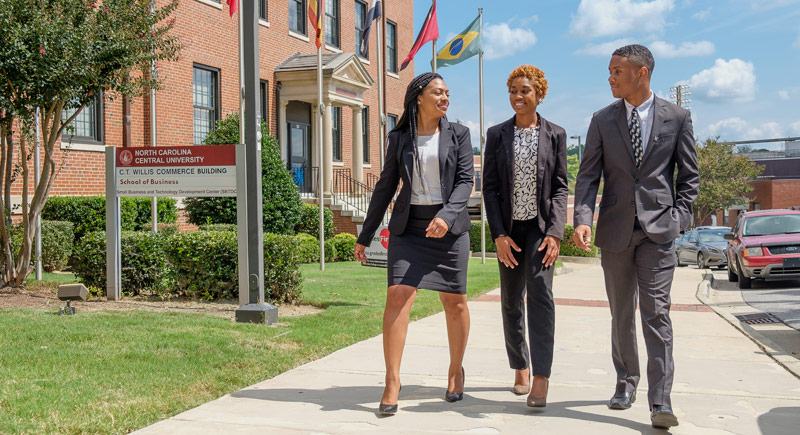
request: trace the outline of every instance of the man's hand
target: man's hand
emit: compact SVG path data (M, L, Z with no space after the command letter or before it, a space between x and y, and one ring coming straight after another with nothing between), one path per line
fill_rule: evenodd
M549 235L544 238L543 242L538 249L538 251L546 250L542 263L543 263L546 269L553 265L556 261L558 257L560 250L560 239Z
M365 253L366 246L359 243L356 243L354 247L354 255L356 260L362 262L360 263L365 264L367 260Z
M588 252L592 251L590 247L591 241L591 227L587 225L580 225L575 228L572 239L574 244L578 247Z
M517 246L511 237L507 236L501 236L495 239L496 251L498 260L506 266L512 269L519 264L518 263L513 254L512 249L520 253L522 249Z

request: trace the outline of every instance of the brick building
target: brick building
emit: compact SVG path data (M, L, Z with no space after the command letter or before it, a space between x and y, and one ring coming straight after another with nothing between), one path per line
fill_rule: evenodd
M316 197L316 178L321 166L327 193L335 171L344 172L353 180L367 183L378 175L381 163L379 98L377 86L378 74L382 74L387 127L391 128L402 112L402 101L406 86L413 77L413 65L401 72L400 62L413 43L413 0L384 0L381 21L383 71L379 71L375 47L375 27L373 23L367 58L358 54L369 0L329 0L325 1L324 82L323 102L328 106L323 124L323 156L317 155L316 132L317 85L316 80L316 49L313 30L307 18L307 0L255 0L259 3L260 75L259 101L263 118L279 141L283 158L294 171L298 186ZM162 87L155 95L155 143L159 146L183 146L201 143L215 121L239 110L238 19L229 17L228 3L223 0L182 0L174 13L175 25L173 32L183 46L178 61L157 65ZM74 122L75 136L64 137L55 158L64 157L65 163L51 192L55 195L104 194L104 146L149 146L154 143L151 131L151 99L146 96L125 101L105 95L85 109ZM122 126L126 112L130 114L130 128Z

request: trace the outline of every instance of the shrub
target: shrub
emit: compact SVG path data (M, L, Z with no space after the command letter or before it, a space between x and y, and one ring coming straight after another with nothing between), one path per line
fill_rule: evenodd
M354 251L354 247L357 240L357 237L349 233L339 233L331 239L331 244L335 247L336 253L336 257L338 261L355 261Z
M560 247L560 255L565 256L592 257L597 257L598 249L593 243L590 245L591 253L577 247L572 241L574 230L573 226L568 223L565 227L564 235ZM594 227L591 232L594 236Z
M158 223L158 233L169 234L173 234L179 232L179 224L175 223ZM143 225L142 231L152 232L152 222L148 222Z
M264 234L264 277L265 299L275 302L293 303L299 301L301 294L301 287L302 279L299 268L299 260L295 246L295 240L294 236L275 234Z
M295 249L297 252L299 263L312 263L319 262L320 256L320 246L319 241L315 236L305 233L300 233L295 235L293 240L295 245ZM332 238L325 241L325 261L330 262L335 261L337 252L335 247L331 242Z
M210 300L222 298L234 298L238 296L238 246L236 233L231 232L198 231L200 232L178 233L169 237L166 253L168 259L175 269L176 275L173 292L187 296Z
M74 248L73 241L74 237L73 230L73 224L70 222L56 221L42 221L42 269L48 272L65 269L69 259L72 254ZM11 238L11 248L14 253L18 252L22 245L23 229L21 225L15 225L10 228L9 234ZM35 264L35 244L32 248L31 264ZM0 265L5 265L5 256L0 255ZM35 239L31 241L33 246Z
M481 235L480 231L481 221L472 222L469 232L470 244L470 250L473 252L481 252ZM496 250L495 244L490 232L488 221L485 226L485 240L486 252L495 252Z
M106 219L106 197L101 195L92 196L55 196L48 198L42 212L42 219L73 222L74 226L74 240L79 241L87 232L100 231L105 231ZM151 198L131 198L125 197L120 200L121 227L123 231L143 230L145 224L151 221ZM157 207L159 223L174 223L177 218L176 202L174 198L159 197Z
M237 232L237 224L205 224L199 226L200 231L214 231L233 232Z
M127 295L137 295L144 291L155 293L161 293L169 290L168 280L171 274L171 268L167 262L165 251L165 235L148 232L126 232L121 233L122 264L121 277L123 293ZM97 231L86 234L76 248L74 255L74 262L73 271L82 283L94 288L97 294L104 294L106 285L106 231Z
M319 233L319 204L314 204L304 203L299 221L295 228L295 233L304 233L313 235L317 237ZM327 207L323 207L324 221L324 231L326 239L331 239L334 235L336 230L333 221L333 212Z
M281 159L277 141L270 133L266 123L261 122L262 142L262 181L263 227L265 233L291 234L300 218L301 204L298 190L290 173ZM228 197L220 198L187 198L184 203L190 222L197 225L217 223L236 224L236 199ZM233 113L216 123L216 129L210 132L204 141L206 145L239 143L239 114Z

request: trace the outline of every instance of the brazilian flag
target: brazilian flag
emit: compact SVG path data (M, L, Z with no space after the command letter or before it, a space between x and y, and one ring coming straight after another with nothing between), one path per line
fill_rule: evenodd
M473 56L483 52L480 24L480 15L463 31L456 36L439 51L436 57L437 67L444 67L457 64Z

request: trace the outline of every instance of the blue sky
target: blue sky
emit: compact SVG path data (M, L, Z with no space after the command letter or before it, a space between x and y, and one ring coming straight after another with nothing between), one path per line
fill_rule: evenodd
M656 61L650 88L660 97L669 99L669 89L677 84L689 84L695 136L701 140L714 135L726 140L743 140L800 136L800 0L535 0L438 0L437 11L440 35L437 45L438 50L476 17L478 8L483 6L484 78L485 120L487 128L512 116L505 82L511 70L521 64L533 64L544 71L549 84L548 96L538 109L541 115L565 128L568 136L579 135L584 138L592 114L614 101L607 82L610 55L615 48L630 43L642 43L652 50ZM451 91L450 121L460 120L471 128L474 145L478 145L479 98L478 85L478 60L476 56L457 65L438 69ZM430 71L431 46L428 42L415 57L415 73ZM419 30L430 6L429 0L415 0L414 4L415 32Z

